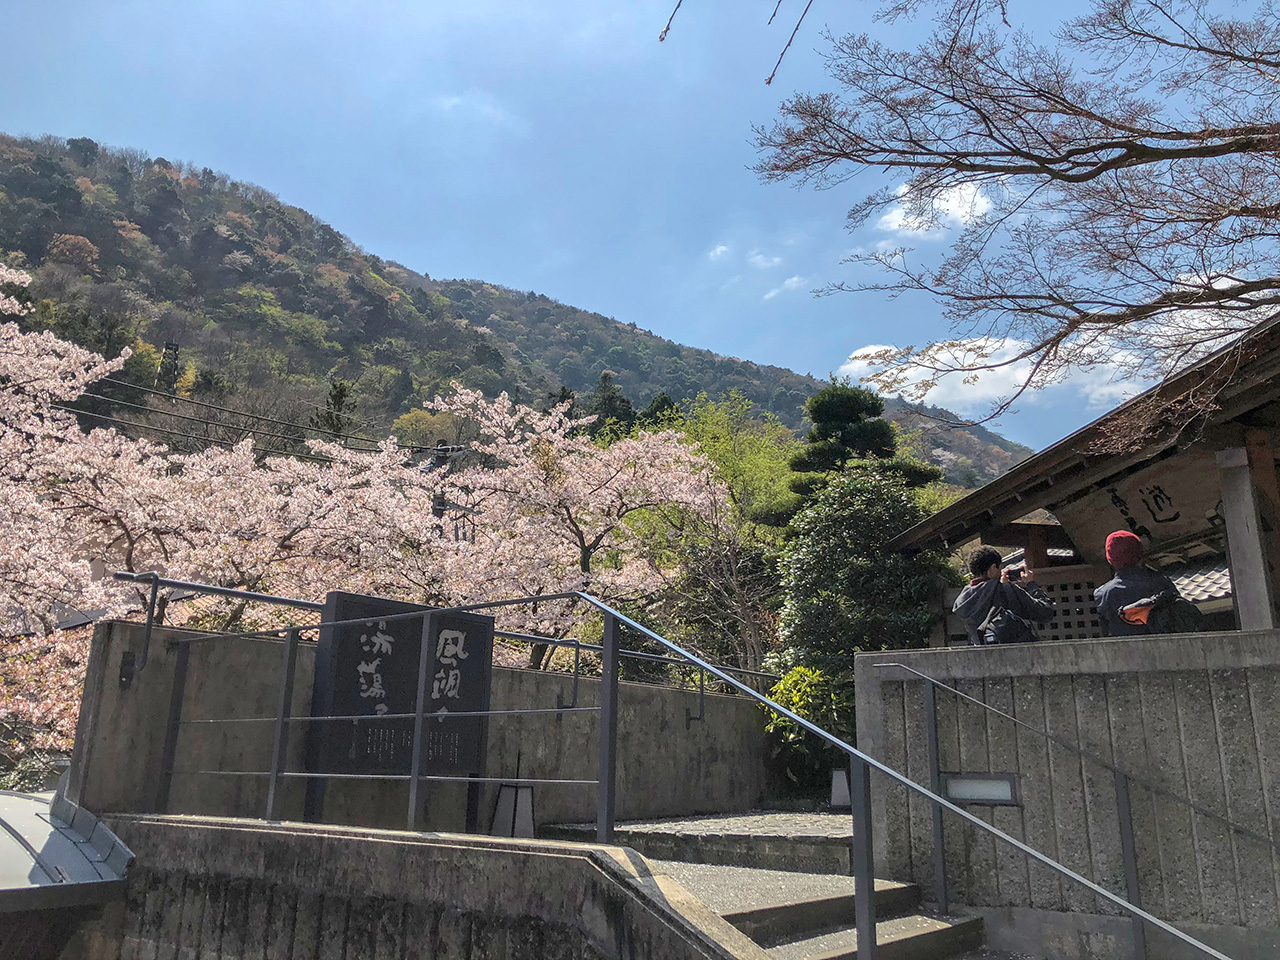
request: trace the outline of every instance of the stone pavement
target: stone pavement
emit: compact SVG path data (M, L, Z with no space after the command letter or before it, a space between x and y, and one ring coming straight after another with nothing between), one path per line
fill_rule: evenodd
M632 821L616 824L614 843L636 849L650 859L718 864L786 871L850 875L851 817L839 814L754 811L750 813ZM595 824L544 825L540 834L548 838L591 842L595 835Z
M852 877L826 874L809 874L744 867L691 863L676 861L652 861L655 870L669 875L719 914L749 911L776 904L854 895L856 883ZM876 890L880 891L904 886L888 881L877 881Z
M816 839L850 839L852 835L852 821L849 814L764 811L753 811L749 813L646 820L629 820L617 826L629 833L662 833L702 836ZM576 824L571 826L594 831L594 824Z

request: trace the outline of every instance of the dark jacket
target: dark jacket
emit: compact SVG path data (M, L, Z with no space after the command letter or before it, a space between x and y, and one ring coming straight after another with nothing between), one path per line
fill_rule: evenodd
M953 612L964 620L971 645L985 645L985 640L979 634L977 629L986 619L994 602L1026 619L1041 623L1051 622L1056 611L1053 602L1041 587L1033 581L1009 583L998 580L979 579L963 589L953 605Z
M1094 590L1094 598L1104 636L1114 637L1147 635L1151 632L1146 624L1130 624L1121 619L1119 612L1122 607L1155 595L1166 590L1177 592L1176 587L1167 576L1139 567L1127 567L1116 571L1113 579Z

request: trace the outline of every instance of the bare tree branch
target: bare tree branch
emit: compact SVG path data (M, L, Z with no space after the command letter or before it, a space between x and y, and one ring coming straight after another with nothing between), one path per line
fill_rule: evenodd
M996 416L1021 396L1093 368L1134 380L1160 380L1280 316L1280 97L1280 18L1269 0L1213 8L1209 0L1094 0L1091 11L1064 24L1054 47L1006 25L1005 6L993 0L890 0L880 11L882 21L919 13L930 2L935 30L917 49L896 50L866 34L831 36L827 67L836 91L792 96L774 126L757 130L760 177L832 188L871 168L896 180L873 189L848 211L850 230L872 224L901 238L845 261L856 267L875 267L881 279L835 282L823 292L872 291L892 297L918 292L938 301L951 328L945 340L879 352L870 382L881 389L921 400L942 376L978 377L1002 370L1018 382L990 411ZM1188 426L1211 402L1212 387L1203 385L1177 405ZM921 237L947 239L942 257L917 265L910 244Z

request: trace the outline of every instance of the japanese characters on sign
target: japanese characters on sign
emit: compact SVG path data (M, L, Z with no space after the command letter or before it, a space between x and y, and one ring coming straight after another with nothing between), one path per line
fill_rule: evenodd
M313 716L352 717L351 721L323 721L312 724L309 760L312 771L339 773L404 774L411 771L414 721L424 630L431 631L427 639L430 660L424 711L432 717L423 736L424 774L477 774L482 771L487 730L486 716L451 716L489 709L493 619L469 614L441 614L430 617L391 618L430 609L383 599L336 592L328 595L324 619L331 622L356 621L322 630L317 653Z
M1114 475L1104 484L1053 506L1053 514L1063 525L1085 561L1101 565L1105 563L1104 548L1106 537L1116 529L1128 529L1146 540L1152 549L1166 542L1211 532L1221 522L1217 506L1221 497L1220 478L1213 448L1197 446L1179 452L1175 469L1165 460L1147 465L1131 473Z
M431 717L424 731L424 768L430 772L461 775L480 772L483 768L487 737L487 717L473 715L488 708L492 654L493 620L487 617L452 613L433 616L428 628L431 632L427 639L432 656L428 678L430 689L426 711Z

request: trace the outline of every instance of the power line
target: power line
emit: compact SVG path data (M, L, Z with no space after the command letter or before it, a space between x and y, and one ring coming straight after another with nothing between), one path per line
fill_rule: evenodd
M300 442L302 438L241 426L229 424L220 421L203 419L172 411L166 411L143 405L87 392L81 396L133 408L155 414L218 427L291 442ZM378 447L366 448L348 448L358 452L379 453Z
M237 446L234 442L192 435L177 431L73 408L52 403L52 407L72 414L92 417L109 423L135 427L185 439L231 447ZM326 463L331 462L328 458L307 454L286 452L269 448L258 448L260 453L289 457L293 457Z
M219 405L196 400L137 385L111 377L106 377L102 380L122 386L169 399L191 404L205 408L233 414L238 416L275 423L281 425L343 438L357 440L368 443L377 444L378 440L364 436L331 432L315 426L301 424L264 415L250 413Z
M375 444L380 443L377 439L359 435L332 432L320 427L305 425L264 415L250 413L223 406L176 395L134 384L111 377L103 377L103 381L173 400L179 401L218 411L317 433L329 436ZM427 448L405 444L397 444L402 448L417 452ZM316 409L326 409L321 406Z

